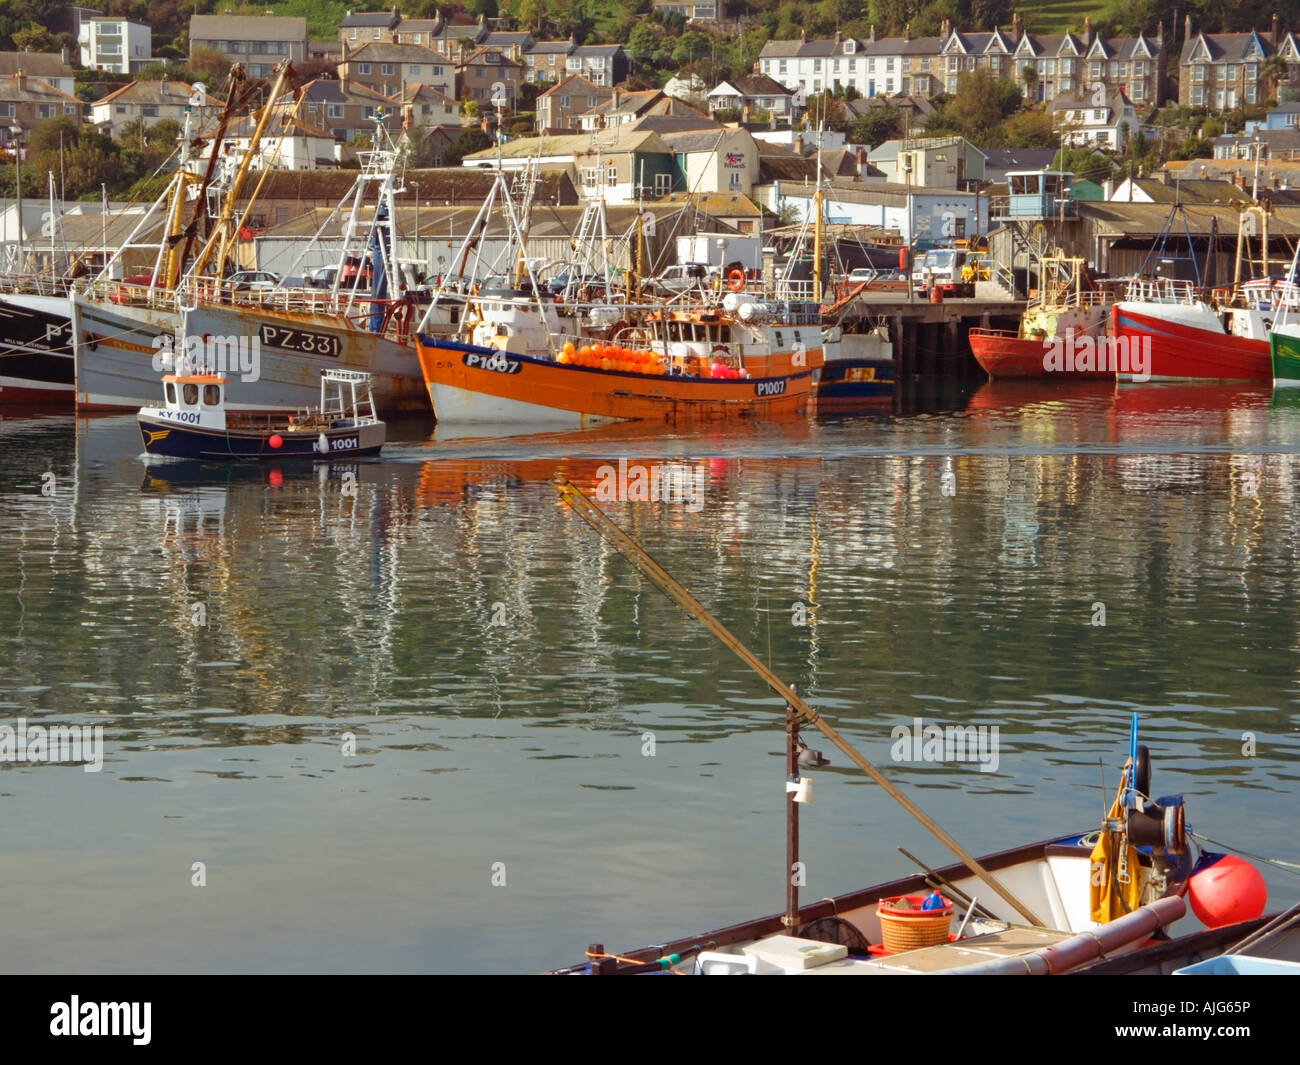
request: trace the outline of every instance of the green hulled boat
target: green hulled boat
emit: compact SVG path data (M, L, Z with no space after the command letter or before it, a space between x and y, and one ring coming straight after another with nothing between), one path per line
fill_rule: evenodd
M1285 327L1285 331L1272 330L1269 335L1269 342L1275 388L1282 387L1300 387L1300 324L1292 324Z

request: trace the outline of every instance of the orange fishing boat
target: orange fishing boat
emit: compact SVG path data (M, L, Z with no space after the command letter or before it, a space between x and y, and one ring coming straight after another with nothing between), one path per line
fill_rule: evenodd
M576 319L556 305L522 290L484 290L467 310L468 342L419 333L417 343L420 364L437 420L442 424L509 423L579 427L618 421L654 420L665 421L787 416L805 411L824 360L819 304L796 302L771 303L731 291L719 305L631 304L618 308L619 319L603 330L604 337L569 332Z

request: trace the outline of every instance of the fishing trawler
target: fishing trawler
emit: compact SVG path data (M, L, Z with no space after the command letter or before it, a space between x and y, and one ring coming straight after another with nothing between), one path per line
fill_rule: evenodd
M226 402L229 379L215 374L181 372L163 376L164 406L142 408L136 416L147 454L174 458L209 460L294 458L317 460L378 454L385 440L386 425L376 416L369 374L338 369L321 371L319 404L292 415L280 416L232 412Z
M303 253L321 254L327 229L345 218L332 289L239 291L225 280L233 267L240 222L234 210L272 112L263 108L243 156L229 161L229 173L216 175L215 151L201 180L186 170L184 158L172 184L149 211L164 213L168 224L152 270L135 283L113 279L111 269L75 293L72 304L78 409L134 409L149 401L156 387L159 351L185 343L238 351L257 366L239 366L244 385L231 409L289 412L313 402L315 381L322 370L339 367L370 373L379 409L426 409L425 391L412 341L413 304L396 252L394 196L401 186L399 151L382 127L383 114L377 114L373 149L360 153L362 166L351 189L335 207ZM197 236L202 210L217 189L222 205L210 235L200 246ZM429 326L433 332L458 320L459 305L449 298ZM243 80L232 73L232 89L215 138L220 142ZM286 64L280 71L270 98L279 99L289 70ZM133 246L134 233L118 254Z
M607 263L599 299L545 295L523 253L527 238L527 208L515 210L501 171L457 257L462 277L469 267L468 257L494 210L510 222L509 246L518 249L511 275L471 292L459 340L434 336L421 325L417 341L421 371L439 424L512 423L581 427L615 421L780 417L804 412L823 362L820 301L816 286L802 300L797 293L776 293L779 299L747 291L748 280L741 269L729 272L726 295L684 292L667 299L643 299L634 280L621 298L614 292ZM603 205L594 203L584 213L598 218ZM591 228L585 219L579 226L579 237Z
M1151 277L1151 266L1161 253L1175 218L1183 211L1176 203L1143 266L1140 278L1130 283L1124 298L1112 306L1112 335L1131 350L1136 342L1149 346L1149 363L1143 375L1120 371L1121 381L1171 381L1190 380L1271 381L1274 376L1269 347L1269 333L1283 311L1300 309L1300 287L1269 278L1268 241L1268 210L1254 203L1241 210L1236 279L1239 283L1249 239L1258 234L1261 249L1259 278L1214 290L1212 303L1202 296L1203 276L1194 257L1190 258L1196 278ZM1184 214L1184 244L1189 250L1194 246Z
M1099 341L1105 337L1109 318L1108 295L1089 284L1085 260L1057 254L1039 259L1038 299L1025 310L1018 331L976 327L968 331L972 354L991 379L1014 378L1052 378L1063 379L1114 378L1116 370ZM1073 346L1086 337L1095 356L1079 367L1074 360L1053 360L1053 344Z

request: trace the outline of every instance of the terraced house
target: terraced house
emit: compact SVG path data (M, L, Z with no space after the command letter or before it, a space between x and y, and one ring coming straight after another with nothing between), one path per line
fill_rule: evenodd
M1283 31L1275 14L1268 32L1228 33L1193 33L1190 15L1185 20L1184 46L1180 60L1179 103L1186 106L1203 106L1219 110L1232 110L1269 99L1275 90L1265 71L1265 62L1273 55L1281 56L1288 68L1288 81L1294 83L1300 72L1300 51L1294 33Z
M1123 89L1129 100L1139 109L1159 106L1166 99L1167 63L1163 23L1159 24L1154 36L1141 35L1131 38L1103 38L1094 36L1090 19L1085 19L1084 33L1053 35L1021 34L1014 53L1014 76L1021 83L1027 97L1038 102L1051 101L1059 95L1070 95L1090 90L1100 83L1108 95L1112 89ZM1033 69L1032 76L1026 77L1026 67Z
M943 92L955 92L960 74L982 69L1019 83L1028 98L1040 102L1051 101L1058 95L1092 91L1100 84L1103 96L1121 88L1137 108L1156 107L1164 100L1167 69L1163 24L1154 36L1139 35L1131 38L1104 38L1094 35L1088 18L1082 34L1040 35L1026 34L1017 14L1009 32L1000 30L982 33L951 32L943 47Z
M271 76L277 64L287 59L291 62L303 61L307 53L307 31L305 18L269 16L193 15L190 21L190 49L202 46L220 51L233 63L241 63L249 76L263 78Z
M445 95L452 96L455 92L455 68L453 62L441 53L418 45L383 42L369 42L353 50L344 40L342 59L338 67L339 77L355 85L363 85L377 92L390 96L402 93L405 86L416 83L427 85Z
M825 40L769 41L759 54L758 72L793 90L800 89L807 95L851 87L865 98L901 93L929 95L942 91L938 61L945 41L944 36L917 38L906 35L898 38L836 38Z
M37 122L57 116L73 117L79 125L84 116L85 105L78 99L40 78L31 77L21 70L8 77L0 77L0 130L6 131L15 124L29 132Z

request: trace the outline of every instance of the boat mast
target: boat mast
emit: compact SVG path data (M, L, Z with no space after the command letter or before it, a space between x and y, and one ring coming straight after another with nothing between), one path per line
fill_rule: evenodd
M822 288L822 221L823 201L820 168L814 198L815 217L814 240L813 301L820 304Z
M221 213L211 234L198 256L192 272L195 277L200 276L211 258L215 246L219 244L219 250L215 258L216 277L222 277L231 256L231 250L238 233L232 224L234 216L234 206L240 195L273 109L273 103L280 98L286 79L294 73L290 64L286 61L279 66L277 77L270 95L260 111L246 151L237 168L229 188L224 196Z
M180 274L193 249L198 233L199 219L205 205L207 190L212 182L218 161L219 150L234 112L241 100L241 88L246 77L241 65L235 64L229 72L230 83L227 99L211 142L208 161L200 183L190 221L184 229L184 240L177 245L178 251L169 268L175 270L164 278L163 288L170 290L178 284ZM179 188L183 189L184 181L179 179ZM183 202L183 197L178 189L177 194Z

